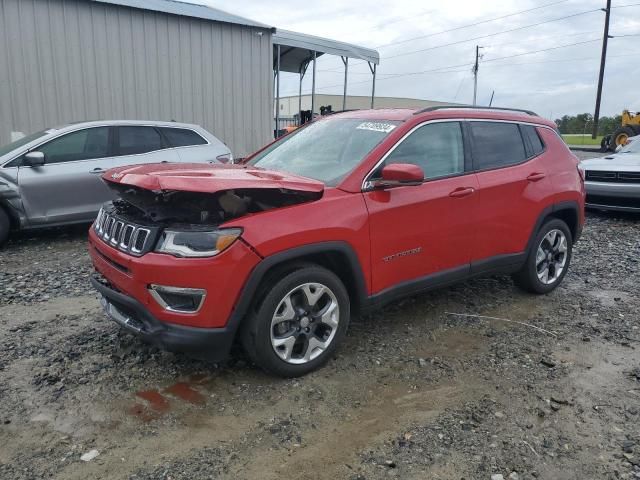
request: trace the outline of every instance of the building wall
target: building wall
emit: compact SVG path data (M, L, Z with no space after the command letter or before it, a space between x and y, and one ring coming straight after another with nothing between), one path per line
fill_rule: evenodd
M443 102L427 100L407 98L387 97L375 97L374 108L424 108L441 105L451 105L451 102ZM315 105L314 105L316 113L320 113L320 107L330 105L334 111L342 110L343 99L342 95L316 94ZM280 115L285 117L294 115L298 113L298 96L280 98ZM369 109L371 104L371 96L351 96L347 95L346 109ZM311 95L302 95L302 110L310 110L311 106Z
M0 145L14 137L64 123L102 119L171 120L200 124L228 144L236 156L245 156L270 140L272 133L272 48L270 31L82 0L0 0Z

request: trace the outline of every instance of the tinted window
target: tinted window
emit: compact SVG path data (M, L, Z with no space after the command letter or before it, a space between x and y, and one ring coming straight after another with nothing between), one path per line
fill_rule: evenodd
M386 159L384 164L407 163L414 164L422 168L426 179L462 173L464 169L464 152L461 125L457 122L429 124L419 128L398 145Z
M107 157L109 154L109 127L98 127L78 131L67 134L57 138L39 147L37 150L45 154L45 160L46 164L90 159Z
M162 141L159 133L154 127L136 126L127 126L123 127L119 127L119 155L132 155L145 153L162 149Z
M524 135L528 140L530 145L531 150L531 157L539 154L544 150L544 146L536 129L536 128L530 125L521 125L522 130Z
M518 124L491 122L469 122L473 140L473 155L476 168L481 170L486 169L502 167L519 163L526 159L525 148Z
M208 143L201 136L192 130L176 128L160 128L160 129L167 139L171 147L177 147L197 145L202 145Z

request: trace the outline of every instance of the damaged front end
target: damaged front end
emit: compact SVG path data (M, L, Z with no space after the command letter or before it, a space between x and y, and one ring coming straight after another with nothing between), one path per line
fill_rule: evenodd
M324 185L315 181L279 173L233 166L209 167L166 167L155 165L150 171L150 166L131 167L109 171L102 177L119 198L103 208L95 224L96 232L103 241L131 255L140 256L152 250L180 257L210 257L218 254L230 246L243 232L238 228L219 228L225 222L248 215L317 200L323 196Z
M115 191L119 199L112 203L118 212L142 223L152 223L166 226L171 225L214 226L245 215L294 205L319 199L323 193L311 192L300 192L283 189L234 189L209 193L170 190L151 191L138 187L120 184L109 183L110 188Z
M17 168L9 169L4 169L0 168L0 208L4 207L9 215L15 219L21 226L26 224L27 220L20 194L17 178Z

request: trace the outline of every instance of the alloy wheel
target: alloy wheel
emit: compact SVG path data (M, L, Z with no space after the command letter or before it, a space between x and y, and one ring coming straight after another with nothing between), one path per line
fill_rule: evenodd
M293 364L305 364L320 356L330 345L336 334L340 316L340 310L336 296L331 289L321 283L305 283L295 288L285 295L278 305L272 318L270 330L271 343L275 352L283 361Z
M536 270L538 278L543 284L548 285L555 283L560 278L565 268L567 262L568 246L567 238L561 230L553 229L544 236L538 247L536 257Z

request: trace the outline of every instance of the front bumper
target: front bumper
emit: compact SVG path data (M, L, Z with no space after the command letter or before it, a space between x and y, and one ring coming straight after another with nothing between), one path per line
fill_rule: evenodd
M169 351L187 353L192 356L212 361L220 361L227 357L234 339L235 329L231 328L199 328L166 323L158 320L139 302L133 298L117 291L109 284L97 275L93 275L90 280L93 286L102 296L101 303L108 316L126 330L147 342Z
M640 184L619 183L607 182L593 182L585 181L586 193L586 207L589 208L603 209L632 212L640 212Z

